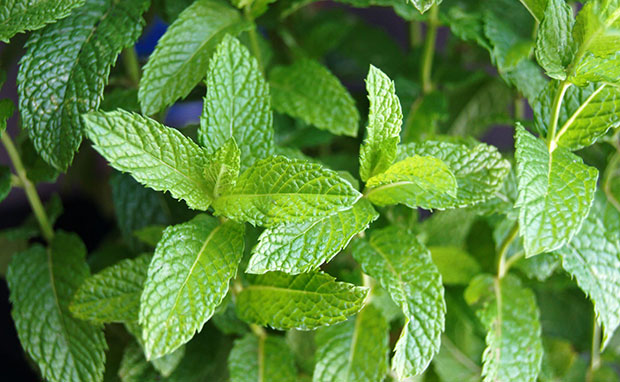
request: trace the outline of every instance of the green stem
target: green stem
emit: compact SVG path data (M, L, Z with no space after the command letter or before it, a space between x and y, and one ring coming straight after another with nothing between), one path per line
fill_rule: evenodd
M517 221L515 223L506 237L500 246L498 253L498 278L500 279L504 277L508 270L510 265L514 264L514 260L508 263L506 260L506 255L511 244L515 240L518 235L519 231L519 225Z
M427 24L427 29L423 54L422 59L421 77L423 93L426 94L433 90L433 86L431 76L432 67L435 50L437 29L439 23L438 16L438 5L433 5L430 10L429 17Z
M262 72L264 72L263 62L258 39L258 35L256 31L256 25L253 25L253 27L249 29L250 47L253 55L256 59L258 63L259 69ZM254 21L247 7L245 11L245 16L247 20L253 23Z
M521 121L525 119L525 112L524 99L519 96L515 98L514 105L514 116L515 120L517 120Z
M591 360L590 365L587 376L587 381L593 381L593 375L596 370L600 367L600 343L601 329L596 320L596 317L594 317L593 322L592 341L591 356Z
M567 90L571 85L569 82L562 82L558 90L555 95L552 106L552 111L547 138L547 145L550 152L553 152L556 146L556 132L559 118L560 110L564 96Z
M133 85L136 87L139 85L140 77L140 69L138 60L136 52L133 46L132 46L125 49L122 54L122 59L128 76Z
M255 324L249 324L250 327L253 333L257 336L262 339L266 338L267 334L263 327L260 326Z
M47 242L51 242L54 235L53 230L41 201L33 184L27 177L26 171L21 159L8 133L6 131L2 133L1 140L5 147L19 179L25 191L28 200L41 229L42 235Z
M413 49L414 48L421 46L422 42L422 23L416 20L412 20L409 24L409 29L410 45Z

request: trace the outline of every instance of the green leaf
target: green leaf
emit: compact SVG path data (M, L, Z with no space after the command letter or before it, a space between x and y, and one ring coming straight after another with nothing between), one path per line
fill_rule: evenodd
M160 377L152 365L145 360L143 351L139 344L135 342L130 342L125 348L119 368L118 372L118 376L122 382L136 382L155 381Z
M290 274L297 274L315 270L322 264L329 261L337 254L348 245L353 236L367 229L370 223L378 218L378 214L367 200L361 199L350 209L343 211L318 219L300 223L286 223L266 229L259 238L259 242L254 249L246 273L264 273L270 271L281 271Z
M369 240L358 240L353 246L353 255L367 274L378 280L381 286L387 290L392 298L401 308L407 319L405 326L396 345L392 366L399 379L408 378L421 373L427 368L434 354L439 350L441 333L444 329L446 307L444 299L444 292L439 271L432 261L430 252L412 234L392 226L372 233Z
M138 97L144 114L151 115L172 104L180 98L185 97L204 77L207 72L209 60L217 45L226 34L236 35L250 27L250 22L244 20L239 12L224 1L214 0L198 0L183 11L162 36L144 68L144 74L140 82Z
M242 320L264 326L269 326L275 329L283 330L295 328L305 330L311 330L321 326L330 325L346 320L348 316L356 314L362 307L369 289L342 282L336 282L334 278L328 274L317 272L289 275L279 272L272 272L257 276L253 284L246 287L237 295L237 314Z
M0 203L7 197L11 190L11 171L9 167L4 166L0 166Z
M536 56L538 61L550 77L561 80L566 78L565 68L570 64L573 58L574 48L571 32L574 22L573 9L563 0L549 0L536 37Z
M484 382L499 381L514 381L535 382L540 371L543 352L542 345L539 312L533 292L522 286L520 280L514 276L508 275L499 281L488 275L481 275L473 280L465 292L465 297L468 303L472 304L482 302L482 309L478 311L478 315L488 331L486 338L487 347L483 355L483 367L482 374Z
M161 239L163 234L163 232L166 227L162 225L150 225L135 231L133 233L135 237L143 243L149 246L154 248Z
M293 382L297 381L296 371L293 356L283 337L269 336L258 337L252 334L248 334L242 338L236 340L228 358L228 365L231 382L259 382L266 381Z
M456 196L452 196L448 193L437 195L433 206L438 209L462 207L474 205L490 199L501 189L504 179L510 170L510 163L504 159L495 147L484 144L478 144L470 147L462 144L436 141L427 141L423 143L412 143L399 147L397 161L417 155L422 156L431 156L443 161L453 173L457 183L457 189Z
M198 136L200 142L210 152L214 152L226 143L229 139L233 138L241 151L241 162L243 171L257 160L270 155L273 149L272 113L270 103L269 87L263 78L256 59L250 55L249 51L234 38L227 36L218 46L214 55L210 62L206 80L207 91Z
M6 0L0 7L0 41L8 43L10 38L19 33L31 30L39 29L47 24L63 18L69 15L73 9L84 4L84 0Z
M356 136L360 117L353 99L346 89L340 82L327 68L315 61L307 59L302 59L287 67L281 66L272 69L269 76L269 81L272 93L273 108L277 111L298 118L320 129L329 131L337 135Z
M7 120L13 115L15 108L13 101L9 99L0 99L0 135L6 130L7 126ZM0 86L1 88L1 83Z
M563 268L575 278L580 287L593 301L597 320L603 329L603 340L601 348L605 348L616 329L620 324L620 304L618 298L620 294L620 213L609 203L605 199L604 194L598 193L589 214L579 231L566 246L558 251L561 256Z
M157 372L163 376L166 377L173 373L182 361L185 355L186 345L182 345L172 352L157 358L151 360L150 363ZM138 322L138 313L137 311L135 321L125 323L125 327L128 332L132 334L134 338L140 346L143 362L148 362L144 357L144 343L142 339L142 329ZM145 279L147 270L145 270ZM140 296L138 296L139 301Z
M549 0L520 0L523 5L532 15L536 21L541 22L543 19L545 10L546 10Z
M240 151L234 139L230 139L213 154L212 158L207 164L205 168L205 177L211 188L210 196L213 200L219 198L221 195L229 193L231 189L235 186L240 170Z
M120 171L129 172L139 183L159 191L169 191L174 198L185 200L190 208L206 210L211 202L208 196L211 188L204 176L204 169L207 163L207 152L177 130L165 126L151 119L119 109L112 112L94 112L83 116L89 138L93 141L95 149L109 161L111 166Z
M200 331L204 324L212 315L227 293L230 279L236 275L238 264L243 253L244 243L244 227L231 221L219 225L217 220L206 215L199 215L189 222L169 227L164 232L162 240L158 243L150 266L141 299L139 321L143 328L143 337L147 359L155 358L170 353L191 339L196 331Z
M320 329L316 337L317 347L317 362L313 376L313 382L341 382L382 381L387 373L389 346L389 326L387 321L378 309L369 303L353 318L344 323L337 325Z
M314 163L277 156L273 156L257 162L242 174L236 185L228 194L220 196L214 203L215 213L239 221L244 221L256 225L272 225L285 222L302 222L331 215L336 212L349 209L362 195L335 172Z
M480 272L480 266L472 256L463 250L457 247L451 247L447 246L443 247L438 246L429 248L433 262L437 267L442 277L442 282L447 285L451 284L462 285L468 284L471 279Z
M416 155L398 162L388 168L385 172L368 179L366 186L368 190L364 194L373 203L380 206L399 204L404 204L411 208L421 207L427 209L432 209L443 204L442 196L455 197L457 192L457 182L454 175L443 161L433 157Z
M562 247L578 232L590 208L594 194L598 173L596 169L583 164L582 159L560 146L550 154L543 141L533 136L521 126L517 124L516 135L516 153L518 186L519 192L516 207L520 209L519 214L520 235L524 237L524 246L527 258L543 252L550 252Z
M410 0L413 5L421 12L419 13L424 13L428 10L434 5L438 5L443 1L441 0Z
M19 106L22 123L38 152L45 161L60 171L65 171L72 162L74 154L78 149L82 140L83 126L80 115L97 109L103 97L103 93L111 67L122 49L132 44L139 36L144 23L141 16L150 3L145 0L116 1L112 0L87 0L85 4L60 21L32 34L26 44L27 51L20 61L21 65L18 76Z
M138 320L140 298L150 262L152 257L150 254L144 254L136 258L123 260L86 279L78 288L69 307L72 314L77 318L98 323L121 322L133 322Z
M394 82L379 69L371 65L366 81L366 86L370 104L367 131L367 135L360 149L360 176L364 182L370 178L387 170L392 164L396 157L398 143L400 142L400 134L403 117L400 102L395 93Z
M10 293L10 300L13 306L12 315L21 344L32 359L37 363L44 378L52 382L66 382L103 381L106 344L102 326L92 324L74 318L69 311L69 304L72 296L78 286L90 275L85 261L86 247L76 235L57 232L48 250L37 243L29 249L14 256L8 270L7 277Z

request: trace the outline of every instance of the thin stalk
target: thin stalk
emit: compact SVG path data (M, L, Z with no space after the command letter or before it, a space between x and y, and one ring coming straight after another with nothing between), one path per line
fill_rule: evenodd
M27 198L37 220L44 238L47 242L51 242L54 235L53 230L42 203L33 184L27 177L26 171L21 159L8 133L6 131L2 133L1 139L4 146L14 167L18 177L25 191Z
M593 379L594 373L600 366L601 361L600 358L600 345L601 329L597 322L595 317L593 320L592 343L591 354L591 360L589 369L587 375L587 381L590 382L594 381Z
M519 120L520 121L525 119L525 110L524 99L519 96L515 98L514 105L514 116L515 120Z
M433 90L433 86L431 76L432 67L436 44L437 27L439 23L438 16L438 5L433 5L430 9L429 18L427 22L427 29L423 54L422 59L421 76L423 93L426 94Z
M266 338L267 334L263 327L260 326L255 324L249 324L250 328L255 335L262 339Z
M422 23L416 20L412 20L409 24L409 31L410 45L413 49L422 45Z
M122 54L122 58L125 69L130 80L135 87L139 86L140 76L140 69L137 55L135 50L133 46L124 49Z
M517 221L515 223L506 237L500 246L498 253L498 269L497 273L499 279L503 278L509 269L509 265L506 260L506 255L511 244L515 240L518 235L519 229L519 225ZM514 261L509 263L511 265Z
M560 110L563 100L565 94L567 90L571 85L570 83L566 82L562 82L554 98L552 106L552 112L547 139L547 145L550 152L554 151L556 144L556 132L559 118Z

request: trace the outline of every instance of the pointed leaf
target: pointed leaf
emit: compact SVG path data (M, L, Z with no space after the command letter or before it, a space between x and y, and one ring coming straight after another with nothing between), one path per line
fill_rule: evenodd
M440 4L443 0L410 0L415 7L421 12L419 13L425 13L431 6Z
M544 14L548 1L549 0L520 0L524 6L532 15L536 20L536 21L540 22L543 20Z
M240 151L235 142L234 139L230 139L213 154L212 158L207 164L205 168L205 177L211 188L210 197L215 200L222 195L228 193L235 186L240 170Z
M565 68L571 63L574 54L572 37L571 32L574 22L573 9L563 0L549 0L536 37L536 56L538 61L550 77L562 80L566 78Z
M295 366L291 351L282 337L271 336L257 337L252 334L248 334L242 338L236 340L228 358L228 365L231 382L258 382L267 381L290 382L298 381Z
M26 31L39 29L47 24L63 18L69 15L73 9L84 4L84 0L32 0L28 1L22 0L5 0L0 7L0 41L8 43L10 38L19 33Z

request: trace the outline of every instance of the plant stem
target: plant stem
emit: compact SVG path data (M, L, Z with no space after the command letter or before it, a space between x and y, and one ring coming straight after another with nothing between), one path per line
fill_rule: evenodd
M1 140L5 147L19 179L25 191L27 198L41 229L42 235L47 242L51 242L54 234L53 229L49 221L42 203L33 184L27 177L26 170L16 149L8 133L6 131L2 133Z
M571 85L571 84L565 81L561 83L559 88L554 98L552 106L552 111L547 138L547 145L550 152L553 152L556 146L556 131L558 123L559 118L560 110L564 96L567 90Z
M249 324L250 328L251 328L252 332L260 338L263 339L267 336L266 332L263 327L260 326L255 324Z
M427 24L427 29L423 54L422 59L421 77L423 93L426 94L433 90L433 86L431 76L432 67L435 50L437 28L439 23L438 16L438 5L433 5L430 10L429 17Z
M122 59L128 76L133 85L136 87L139 85L140 77L140 69L138 61L137 55L133 46L132 46L125 49L122 54Z
M515 120L524 120L525 118L525 112L524 99L519 96L515 98L514 105L514 116Z
M419 47L422 43L422 23L416 20L412 20L409 24L409 31L410 45L412 48Z
M256 25L253 25L253 27L249 29L249 34L251 49L253 55L256 59L258 63L259 70L264 73L264 69L260 49L257 32L256 31ZM245 16L247 20L253 23L253 19L247 7L245 10Z
M593 375L596 370L600 367L600 340L601 330L596 320L596 317L594 317L593 322L592 338L591 359L590 366L587 375L587 382L593 381Z
M518 222L515 222L509 233L507 235L502 243L498 252L498 278L500 279L504 277L508 270L510 265L514 264L514 261L506 262L506 255L511 244L515 239L518 235L519 231L519 226Z

